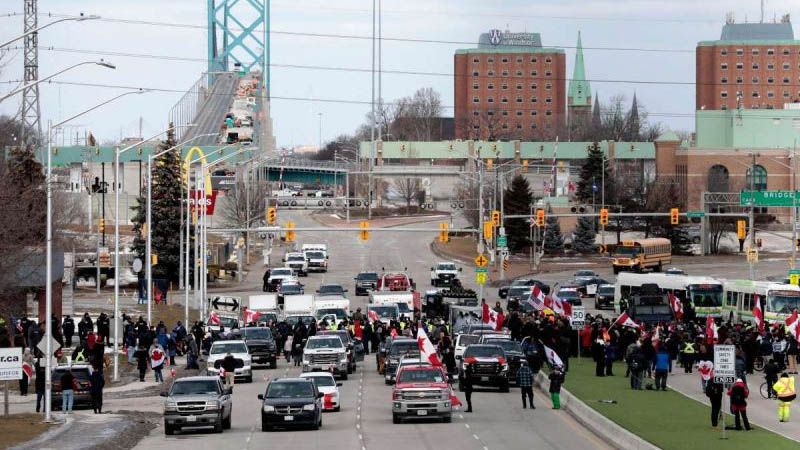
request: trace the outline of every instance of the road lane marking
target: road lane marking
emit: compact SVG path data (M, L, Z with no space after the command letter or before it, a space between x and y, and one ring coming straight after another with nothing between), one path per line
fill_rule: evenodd
M469 427L471 426L467 423L464 424L467 429L471 428Z
M474 439L476 440L480 440L479 436L477 434L473 434Z

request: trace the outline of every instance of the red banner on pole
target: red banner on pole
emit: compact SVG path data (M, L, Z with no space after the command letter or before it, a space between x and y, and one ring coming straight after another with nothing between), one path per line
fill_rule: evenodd
M198 202L200 207L197 213L202 213L202 208L204 203L206 208L206 215L213 215L217 198L218 190L213 190L211 196L204 196L202 191L197 190L193 190L190 194L190 204L193 214L195 211L195 206ZM196 200L199 198L199 202Z

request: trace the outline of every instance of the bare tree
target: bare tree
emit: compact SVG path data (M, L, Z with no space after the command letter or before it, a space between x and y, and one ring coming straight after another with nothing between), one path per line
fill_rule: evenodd
M406 203L406 208L409 212L412 201L417 200L418 193L421 189L421 182L419 178L399 178L394 180L392 188L394 193L401 197Z
M252 181L249 184L249 193L247 192L248 186L245 182L239 181L234 187L226 192L223 201L217 205L221 210L222 220L225 225L230 227L243 228L253 225L264 219L266 214L266 207L267 189L265 184Z

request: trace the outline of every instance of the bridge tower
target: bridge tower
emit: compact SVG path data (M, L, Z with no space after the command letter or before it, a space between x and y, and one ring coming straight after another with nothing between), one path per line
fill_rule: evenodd
M270 74L269 69L270 47L269 34L270 20L269 16L270 0L208 0L208 72L233 71L235 64L239 64L243 72L259 71L263 74L265 87L270 91Z

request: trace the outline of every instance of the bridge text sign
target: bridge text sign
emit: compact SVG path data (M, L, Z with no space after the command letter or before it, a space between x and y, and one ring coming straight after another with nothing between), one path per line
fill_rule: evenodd
M750 206L751 203L755 206L786 207L792 207L795 198L797 198L799 191L788 191L772 190L770 191L744 191L740 192L740 206Z

